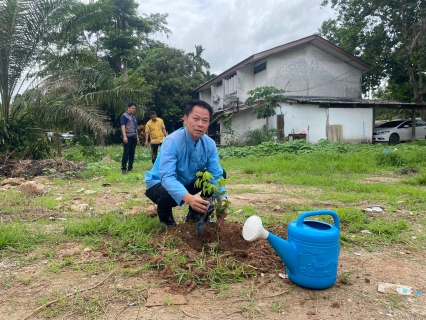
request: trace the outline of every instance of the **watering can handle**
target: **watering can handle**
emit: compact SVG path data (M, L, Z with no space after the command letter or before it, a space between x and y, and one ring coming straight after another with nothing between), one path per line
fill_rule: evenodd
M311 216L322 215L330 215L332 216L334 220L334 224L336 227L336 228L340 230L340 223L338 215L334 212L330 210L319 210L315 211L310 211L302 213L298 218L297 223L297 227L303 227L303 223L304 219Z

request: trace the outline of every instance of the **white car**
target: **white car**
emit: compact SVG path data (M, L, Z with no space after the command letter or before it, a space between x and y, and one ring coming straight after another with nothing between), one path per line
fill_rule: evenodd
M402 141L411 141L412 133L412 122L411 118L406 120L393 120L382 124L374 128L373 135L373 142L387 142L390 144L394 144L398 143ZM416 120L415 136L415 140L419 140L426 139L426 122L421 120Z
M65 133L61 133L61 137L62 136L64 140L68 140L73 141L75 137L75 136L74 132L70 131L69 131Z
M52 140L54 136L54 132L46 132L46 134L49 140L52 141ZM64 141L64 139L61 134L58 133L59 137L59 140L62 144Z

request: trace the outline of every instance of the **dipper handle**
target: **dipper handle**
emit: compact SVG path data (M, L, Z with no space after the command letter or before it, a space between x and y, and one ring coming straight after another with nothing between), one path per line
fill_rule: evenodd
M300 215L299 216L297 222L297 227L303 227L303 223L304 219L311 216L322 215L330 215L332 216L334 220L334 224L336 228L340 230L340 221L338 215L334 211L328 210L319 210L315 211L311 211L305 212Z

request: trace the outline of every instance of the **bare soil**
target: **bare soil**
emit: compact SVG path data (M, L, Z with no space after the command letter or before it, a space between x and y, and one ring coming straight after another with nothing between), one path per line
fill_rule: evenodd
M106 242L101 250L92 250L89 245L78 243L60 243L49 249L51 256L47 258L46 251L29 253L25 259L16 260L9 255L0 257L0 319L20 320L25 319L246 319L254 318L277 319L426 319L426 253L421 250L408 249L403 245L389 247L382 245L369 251L361 247L342 247L339 259L338 279L333 287L323 290L312 290L297 286L285 277L285 266L266 240L245 241L242 236L242 223L228 221L218 231L215 225L206 226L200 238L195 235L195 224L181 222L177 227L164 229L150 240L162 252L161 256L142 255L132 258L113 254L113 244ZM168 254L179 254L192 261L205 254L206 269L189 270L202 279L216 262L217 254L238 265L247 265L256 275L240 283L225 285L221 288L212 288L210 283L196 284L189 281L179 283L179 279L165 263ZM228 196L234 207L250 204L256 207L258 214L273 210L278 214L285 214L285 203L304 201L303 192L291 189L297 196L279 186L268 183L247 188L247 192ZM114 208L119 206L124 197L138 197L143 192L143 186L134 193L107 192L111 187L100 182L104 191L90 195L94 206ZM18 212L13 215L0 213L3 222L18 218L24 221L43 218L53 220L62 217L61 211L30 207L24 212ZM381 282L400 284L412 287L423 294L417 295L403 295L396 293L380 293L377 286ZM149 299L155 294L155 290L165 297L167 302L159 306L149 306ZM47 177L41 179L56 194L75 192L55 185ZM287 238L287 225L280 225L267 230L285 239ZM123 214L143 214L151 204L147 201L142 208L132 208ZM101 265L110 266L109 271L88 272L92 264L94 269ZM176 209L176 219L182 222L185 215L185 208ZM141 270L148 263L158 266L158 270ZM84 202L84 197L76 192L73 202ZM171 240L176 244L173 249L163 245ZM71 257L74 264L65 267ZM16 192L13 188L2 192ZM320 192L308 189L308 193Z

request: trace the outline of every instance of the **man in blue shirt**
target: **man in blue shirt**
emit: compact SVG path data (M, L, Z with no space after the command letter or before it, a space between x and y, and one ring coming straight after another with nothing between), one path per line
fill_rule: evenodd
M220 178L224 177L225 173L219 163L219 157L215 142L206 134L213 112L212 108L207 102L199 100L191 100L186 107L184 118L185 127L178 129L164 139L161 149L152 169L145 174L146 192L147 197L157 204L157 211L160 221L168 227L176 225L171 208L189 203L190 209L186 221L199 221L206 213L206 206L210 203L197 194L202 190L194 186L197 171L206 170L212 174L215 182ZM226 213L217 220L219 226L226 217ZM225 193L219 198L226 198ZM220 191L225 191L224 186Z
M136 146L139 142L139 139L137 129L137 123L136 118L134 115L136 111L136 103L130 102L127 108L127 112L121 115L120 121L123 143L122 168L122 173L125 174L129 171L133 171L133 165ZM126 166L128 162L128 167Z

